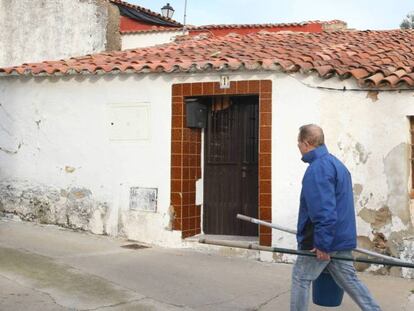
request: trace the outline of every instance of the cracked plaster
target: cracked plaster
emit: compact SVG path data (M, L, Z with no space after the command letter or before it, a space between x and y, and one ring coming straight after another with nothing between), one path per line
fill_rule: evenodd
M90 231L97 234L102 234L106 233L104 224L108 208L106 202L99 202L94 199L91 190L80 188L60 189L39 184L35 185L27 182L18 182L4 181L0 183L0 212L14 214L23 220L32 221L48 224L54 224L69 228Z

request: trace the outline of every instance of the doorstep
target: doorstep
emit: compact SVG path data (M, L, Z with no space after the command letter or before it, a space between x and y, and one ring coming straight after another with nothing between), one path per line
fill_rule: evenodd
M257 236L246 236L228 235L224 235L204 234L197 234L199 235L192 236L184 239L185 241L192 242L196 241L197 242L201 239L205 239L221 241L233 241L251 243L259 243L259 237Z
M183 247L192 249L207 253L212 253L227 257L247 258L248 259L261 260L261 252L257 250L243 249L231 247L214 245L205 244L199 243L199 239L208 239L218 241L233 241L249 243L259 244L259 237L255 236L243 236L221 235L200 234L183 239Z

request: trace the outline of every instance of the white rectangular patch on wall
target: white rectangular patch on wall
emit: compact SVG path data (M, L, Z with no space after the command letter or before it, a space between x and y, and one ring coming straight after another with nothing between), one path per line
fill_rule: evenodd
M130 187L130 209L132 210L152 212L156 212L157 208L157 188Z
M220 89L226 89L230 88L230 77L228 76L220 76Z
M196 182L196 205L200 205L203 204L203 179L198 179Z
M149 103L132 103L130 104L112 104L108 105L108 110L107 125L109 129L109 139L115 141L138 141L149 140L150 136L150 107Z

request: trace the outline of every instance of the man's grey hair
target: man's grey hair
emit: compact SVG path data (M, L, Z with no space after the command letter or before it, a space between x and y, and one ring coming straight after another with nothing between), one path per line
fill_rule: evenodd
M299 128L299 138L298 138L300 142L306 142L315 147L317 147L324 144L324 134L322 128L317 125L313 124L306 124L308 125L304 125Z

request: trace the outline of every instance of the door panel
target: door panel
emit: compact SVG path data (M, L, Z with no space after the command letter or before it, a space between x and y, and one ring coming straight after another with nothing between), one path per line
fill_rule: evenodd
M240 213L254 217L258 216L258 98L254 96L247 96L243 97L216 97L212 99L212 103L209 108L207 127L205 133L205 146L203 228L205 233L231 235L245 235L254 236L258 235L257 225L238 220L235 216Z

